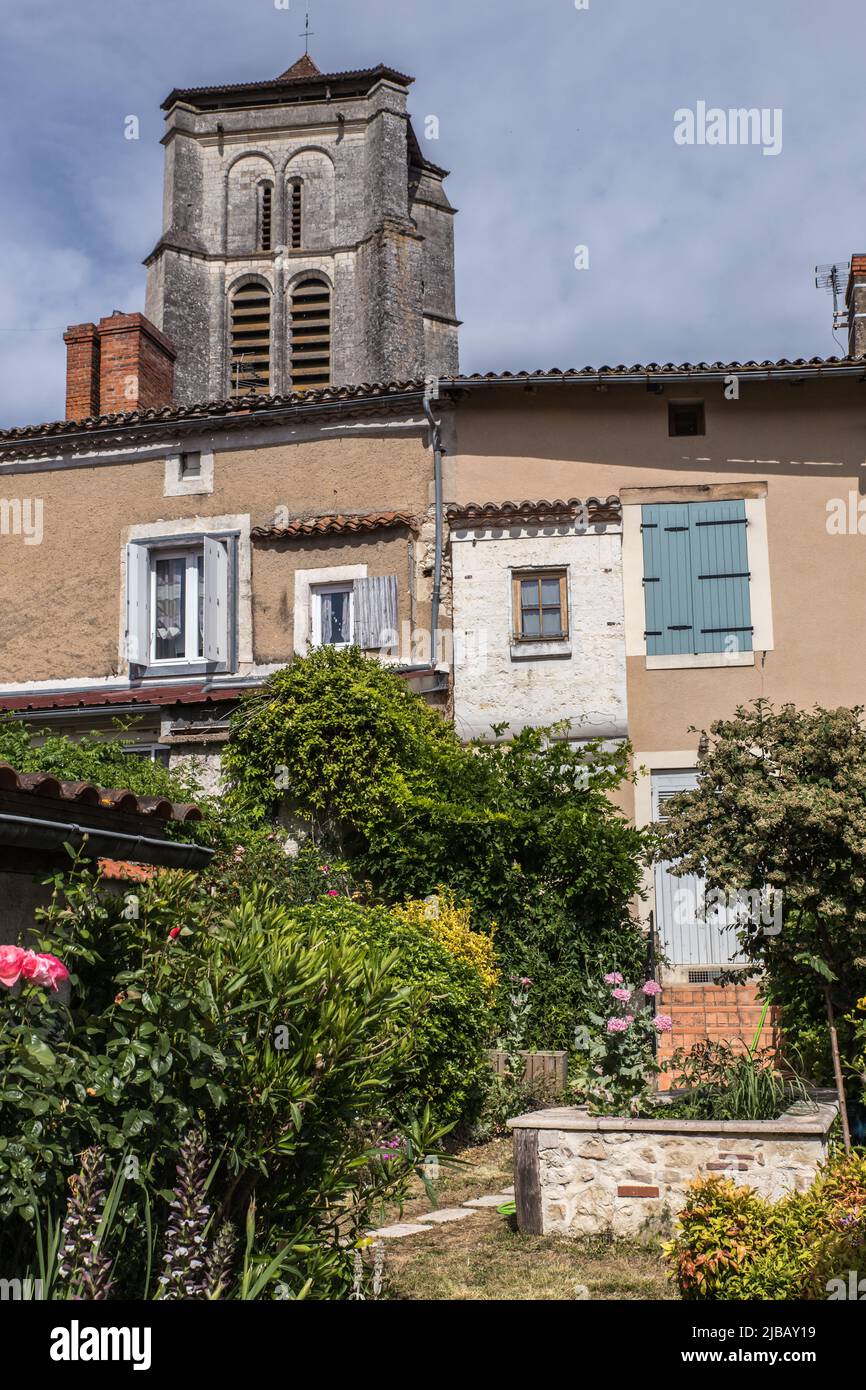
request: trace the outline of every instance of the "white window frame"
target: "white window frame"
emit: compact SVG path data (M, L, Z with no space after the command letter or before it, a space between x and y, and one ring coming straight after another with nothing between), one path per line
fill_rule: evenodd
M322 609L321 600L326 594L345 593L349 594L349 620L350 636L348 642L326 644L337 649L345 649L353 644L355 636L355 604L354 581L348 581L311 585L312 610L311 614L312 644L316 647L322 646Z
M149 677L229 671L237 659L237 635L234 630L236 605L234 567L237 561L235 538L229 534L202 533L179 535L173 544L172 537L154 535L131 539L126 548L126 616L124 645L131 672ZM186 563L185 608L184 615L185 648L183 656L156 659L156 564L161 559L183 559ZM198 557L203 557L204 612L203 651L199 650L198 621ZM196 583L189 582L194 574Z
M204 550L203 542L176 549L153 548L149 553L149 615L150 633L149 666L155 668L168 665L173 666L180 662L197 663L205 659L199 647L199 583L204 584L203 559ZM157 658L156 603L157 566L160 561L183 560L185 564L184 608L184 655L166 658ZM199 574L199 558L202 558L201 581Z

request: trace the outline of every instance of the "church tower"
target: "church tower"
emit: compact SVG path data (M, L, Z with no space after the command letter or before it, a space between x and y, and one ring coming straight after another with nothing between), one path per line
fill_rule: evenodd
M173 91L163 104L166 115L163 234L147 261L146 316L176 347L174 400L183 405L250 393L275 394L321 387L455 375L458 367L458 321L455 316L453 210L443 186L447 172L424 158L406 108L412 79L386 67L324 75L307 55L280 76L270 81Z

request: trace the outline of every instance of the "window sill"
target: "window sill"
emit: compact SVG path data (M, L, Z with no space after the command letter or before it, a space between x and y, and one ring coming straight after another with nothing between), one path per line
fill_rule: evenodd
M699 669L733 667L753 667L755 663L755 651L733 653L678 654L646 656L646 670Z
M519 641L512 639L510 643L510 653L512 661L532 661L558 659L569 659L572 655L572 645L570 640L539 641L535 642Z
M129 672L137 679L152 681L182 677L201 677L216 674L230 674L228 663L220 663L196 661L189 661L137 667L133 664Z

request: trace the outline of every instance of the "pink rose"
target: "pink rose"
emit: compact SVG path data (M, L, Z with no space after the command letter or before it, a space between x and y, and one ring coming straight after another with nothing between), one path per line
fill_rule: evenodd
M604 976L604 983L610 985L621 985L625 982L623 976L618 972L613 972Z
M327 896L332 897L340 896L338 890L332 889L328 891Z
M0 983L9 989L16 984L20 976L22 961L25 953L20 946L12 945L1 945L0 950Z
M617 988L612 991L613 998L620 1002L627 1003L631 997L631 991L626 988Z
M608 1020L607 1025L607 1032L611 1034L623 1033L627 1031L629 1026L628 1020L624 1018L614 1017Z
M49 952L38 957L43 964L43 972L46 977L38 982L48 984L52 990L56 992L60 984L69 978L69 971L59 959Z
M660 1014L655 1017L654 1025L659 1033L668 1033L672 1031L673 1026L672 1017Z
M642 990L643 994L650 997L659 995L663 992L661 986L654 980L649 980L643 985Z
M38 955L33 950L27 950L23 952L20 964L20 972L22 977L37 984L47 983L47 977L43 978L44 968Z

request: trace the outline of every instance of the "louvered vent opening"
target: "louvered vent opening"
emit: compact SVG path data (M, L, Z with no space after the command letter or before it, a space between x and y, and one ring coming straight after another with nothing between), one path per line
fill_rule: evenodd
M263 184L260 190L260 226L259 249L269 251L272 247L272 224L273 190L271 184Z
M244 286L232 298L231 325L231 394L240 395L250 392L268 394L270 387L270 331L271 309L270 293L266 285L257 282Z
M300 249L302 245L302 186L299 182L289 186L289 221L290 249Z
M310 279L297 284L292 301L292 385L296 391L330 385L331 359L331 299L329 287L320 280Z

